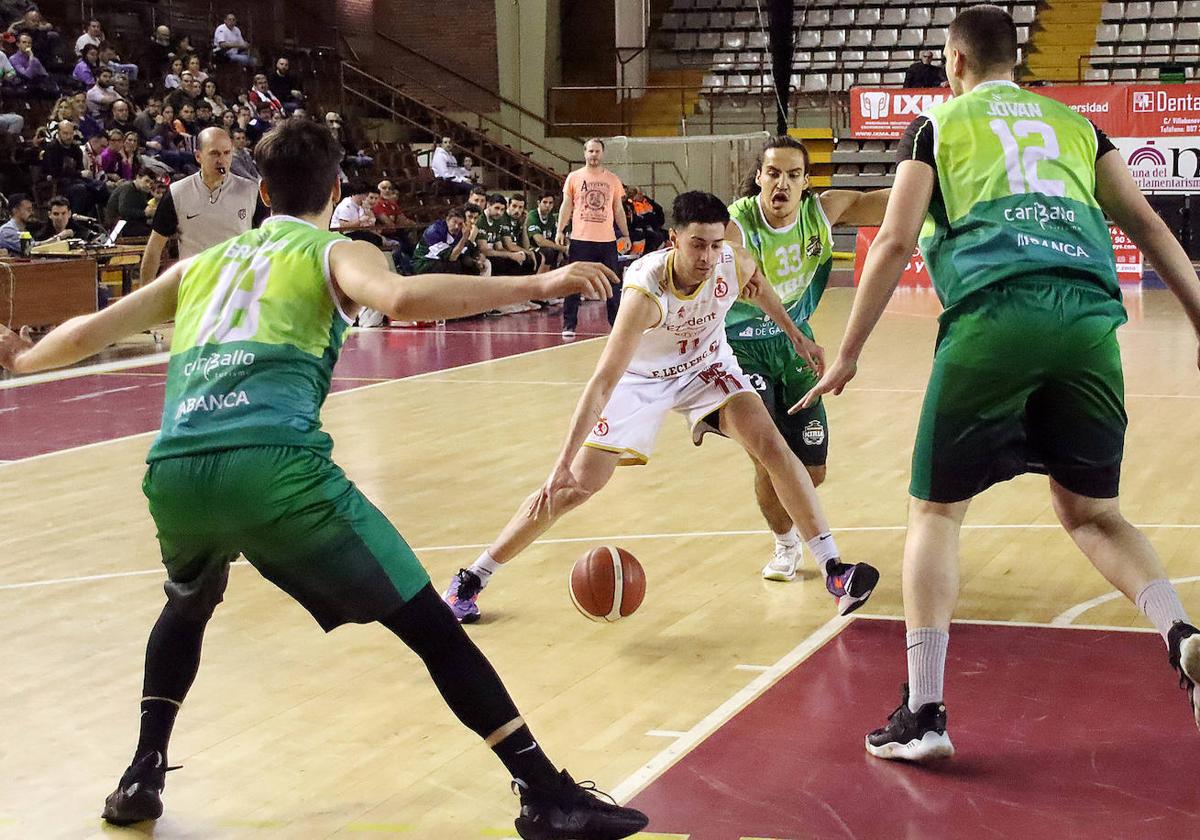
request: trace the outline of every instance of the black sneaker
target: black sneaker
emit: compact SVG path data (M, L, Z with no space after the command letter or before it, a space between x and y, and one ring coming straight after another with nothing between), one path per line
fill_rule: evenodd
M887 725L868 734L865 740L866 750L873 756L884 759L920 762L951 757L954 753L954 748L946 732L946 709L944 704L939 702L926 703L915 712L910 711L908 705L909 694L908 685L903 684L901 705L891 714Z
M593 782L576 783L564 769L559 776L560 786L553 790L539 790L528 787L516 780L513 784L521 799L521 812L514 822L517 833L525 840L619 840L641 831L648 823L648 817L640 811L619 806L613 801L607 802L595 795L608 796L596 790Z
M1197 697L1197 684L1200 680L1200 629L1185 622L1177 621L1172 626L1168 634L1169 660L1171 665L1180 675L1180 686L1186 690L1196 724L1200 729L1200 697Z
M103 820L115 825L124 826L142 821L158 819L162 813L161 793L165 785L165 772L179 768L167 766L162 754L156 751L148 753L130 765L121 778L115 791L107 797L102 815Z
M880 575L877 569L866 563L845 564L835 560L826 567L826 579L827 591L835 598L838 615L845 616L855 611L866 603L878 583Z

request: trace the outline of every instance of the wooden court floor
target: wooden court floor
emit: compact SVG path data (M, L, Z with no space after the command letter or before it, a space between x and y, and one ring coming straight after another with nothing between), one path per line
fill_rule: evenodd
M550 756L580 777L629 795L638 783L625 781L830 621L833 605L814 573L792 584L765 583L758 576L772 546L754 506L749 464L732 443L714 439L694 449L681 420L669 420L649 466L620 470L612 484L496 577L480 602L486 620L469 631L496 665ZM509 838L517 805L500 764L446 710L414 657L379 627L347 627L325 636L300 608L239 562L225 602L208 628L201 673L176 726L163 817L149 834L163 838ZM0 466L0 640L0 838L136 836L102 826L98 814L135 744L144 639L163 601L154 533L139 486L148 435ZM602 343L596 340L333 395L324 415L336 441L335 457L416 547L439 588L488 543L523 496L544 479ZM912 438L935 335L937 304L929 293L899 293L862 359L859 376L845 395L830 400L831 450L829 481L820 491L846 557L874 562L885 575L868 611L900 616L899 569ZM1131 323L1122 330L1130 419L1123 493L1130 520L1145 525L1193 614L1200 614L1195 541L1200 524L1199 374L1191 331L1166 291L1130 296ZM974 505L964 538L961 618L1131 626L1142 624L1055 527L1043 477L1025 477L994 489ZM648 570L647 600L637 616L610 627L578 617L566 593L567 569L581 550L605 541L634 550ZM819 339L833 353L848 311L852 291L833 289L813 322ZM793 728L826 710L798 709L776 725ZM881 717L895 700L878 698Z

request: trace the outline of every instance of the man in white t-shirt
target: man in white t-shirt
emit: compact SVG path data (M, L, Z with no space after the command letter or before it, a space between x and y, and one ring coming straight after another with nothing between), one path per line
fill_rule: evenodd
M366 183L353 182L345 189L345 196L336 207L331 218L330 228L334 230L342 230L372 227L375 223L375 218L366 201L370 188Z
M450 192L464 194L469 193L472 188L468 171L460 165L452 150L454 141L449 137L443 137L440 144L433 150L430 167L433 174Z
M213 38L214 58L222 58L233 63L253 68L257 66L257 60L250 52L250 46L243 36L241 31L237 24L236 14L230 13L224 17L224 22L216 27Z
M85 46L91 45L99 48L101 44L105 39L102 27L99 20L95 19L91 19L88 23L86 29L77 39L75 43L75 55L79 56L82 52Z
M842 563L810 476L779 433L749 378L743 373L725 336L724 317L739 296L748 297L775 321L807 363L820 370L823 351L791 321L772 286L757 276L753 256L724 242L729 213L721 199L705 192L685 192L676 197L672 210L671 249L657 251L633 263L624 274L624 298L605 349L575 409L565 443L546 483L525 501L486 552L455 576L443 597L463 624L480 620L476 598L497 571L569 511L585 502L608 482L618 465L647 464L665 416L672 411L685 416L696 446L708 432L727 433L768 470L777 495L813 550L841 616L865 604L879 579L878 571L869 565Z

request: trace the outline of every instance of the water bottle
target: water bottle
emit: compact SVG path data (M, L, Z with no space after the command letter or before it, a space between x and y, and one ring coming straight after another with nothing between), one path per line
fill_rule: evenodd
M27 257L31 255L33 240L31 233L28 231L22 231L20 234L20 254Z

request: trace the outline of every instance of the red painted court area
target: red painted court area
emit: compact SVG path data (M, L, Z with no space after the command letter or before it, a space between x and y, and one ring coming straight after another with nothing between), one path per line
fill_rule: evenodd
M947 668L948 730L957 750L956 758L929 768L881 761L866 754L862 744L866 731L880 725L899 701L898 685L904 678L904 631L902 621L857 620L718 730L642 792L630 803L651 815L650 831L690 836L690 840L865 838L869 840L980 840L984 838L1062 838L1164 840L1200 839L1200 785L1197 778L1200 739L1157 634L1005 625L954 625Z
M105 373L84 374L65 379L0 389L0 461L9 461L151 431L160 425L166 366L160 363ZM459 321L440 327L359 331L350 335L334 373L333 392L505 357L561 344L561 307L545 311ZM580 310L578 341L608 332L603 306L588 302Z

